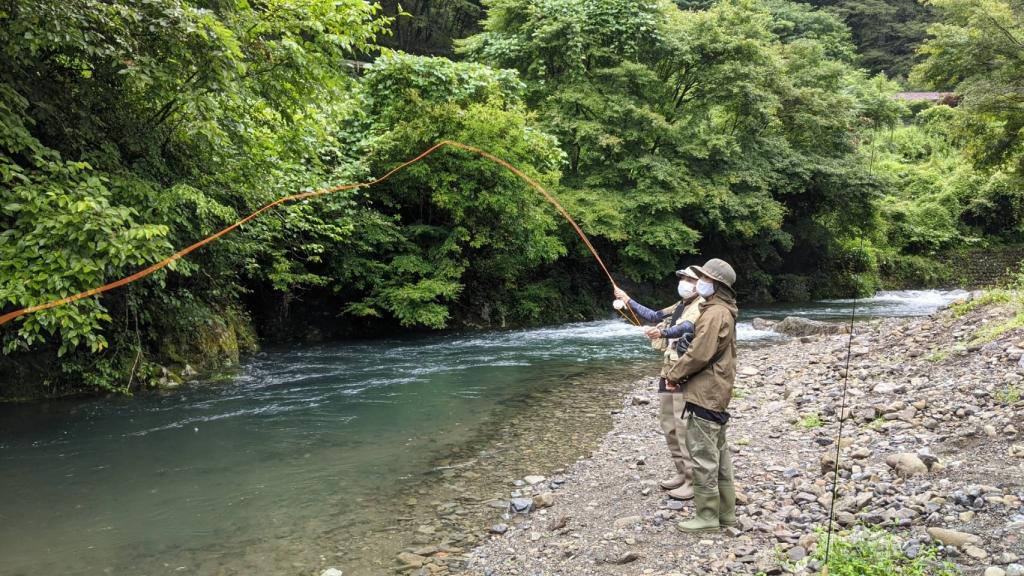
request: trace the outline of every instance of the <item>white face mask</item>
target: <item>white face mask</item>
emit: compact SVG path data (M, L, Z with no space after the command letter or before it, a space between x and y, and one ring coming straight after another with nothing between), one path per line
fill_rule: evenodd
M695 291L695 287L693 282L688 280L681 280L678 285L678 292L680 296L684 299L688 299L693 296Z
M707 298L714 294L715 290L714 284L710 282L701 279L697 281L696 288L697 293L701 295L702 297Z

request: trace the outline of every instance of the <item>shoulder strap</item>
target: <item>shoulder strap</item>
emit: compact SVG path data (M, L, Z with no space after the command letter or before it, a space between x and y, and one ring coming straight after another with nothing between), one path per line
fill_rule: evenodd
M680 301L677 305L673 312L669 326L671 327L676 325L680 318L683 314L685 310L686 306L685 302Z

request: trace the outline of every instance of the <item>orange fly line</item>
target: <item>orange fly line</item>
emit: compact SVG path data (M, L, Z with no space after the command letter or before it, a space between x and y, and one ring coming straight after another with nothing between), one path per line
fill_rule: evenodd
M422 160L437 151L448 146L474 153L507 169L544 196L547 201L553 205L571 226L589 250L608 278L613 287L617 286L608 269L588 238L577 223L554 197L532 178L508 162L476 147L449 140L443 140L438 142L415 157L397 166L378 178L368 182L339 185L286 196L269 203L227 227L135 273L115 281L72 295L45 303L16 310L0 316L0 325L28 314L56 307L106 292L136 281L150 275L202 247L218 239L275 207L287 203L326 195L337 192L372 186L382 182L411 165ZM619 309L619 313L633 324L640 325L639 320L631 308L627 307L633 317L628 317Z

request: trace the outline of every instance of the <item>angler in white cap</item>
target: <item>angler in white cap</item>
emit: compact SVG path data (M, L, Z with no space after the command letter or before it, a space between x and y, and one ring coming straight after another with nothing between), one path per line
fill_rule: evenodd
M668 491L670 497L681 500L693 499L692 461L685 442L686 430L682 416L685 404L680 389L669 390L666 385L668 371L680 358L693 337L695 324L700 313L699 305L705 301L696 292L696 284L699 278L695 266L676 271L679 281L677 290L681 300L672 306L658 311L652 310L631 299L625 291L615 288L615 296L630 307L640 318L655 325L644 332L651 340L652 347L663 354L664 360L659 381L659 392L660 406L659 419L675 468L675 474L671 477L661 481L659 486Z

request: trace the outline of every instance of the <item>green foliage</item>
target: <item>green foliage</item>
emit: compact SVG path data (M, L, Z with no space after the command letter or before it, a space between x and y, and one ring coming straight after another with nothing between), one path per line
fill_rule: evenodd
M823 422L821 419L819 414L815 413L804 416L798 423L799 427L809 430L819 428L823 426Z
M910 113L892 98L896 83L856 67L897 71L925 13L898 2L841 1L830 11L783 0L692 2L657 0L488 0L485 21L475 0L418 0L408 5L350 0L277 0L260 4L181 1L0 0L0 302L3 312L60 298L130 274L212 233L284 194L380 176L443 138L481 147L515 164L554 193L590 235L614 272L636 282L659 281L700 254L721 256L736 264L743 298L799 300L867 293L888 282L938 283L945 277L932 256L964 245L1024 235L1017 106L1002 107L998 94L1018 94L1018 56L991 26L1015 30L1017 8L996 0L932 1L943 22L934 28L918 79L969 90L963 109L932 107ZM128 287L22 318L0 329L7 365L60 355L62 379L95 388L128 391L131 384L165 378L161 365L213 367L255 345L254 326L262 337L362 333L370 326L438 329L454 325L490 326L586 317L607 297L605 279L579 241L544 199L503 168L467 151L446 149L373 188L340 192L276 209L163 271ZM477 30L456 46L468 62L391 53L386 46L445 53L450 37ZM863 25L873 18L885 24L876 36Z
M937 550L933 547L924 548L914 559L907 558L900 548L898 541L893 535L881 530L859 530L854 532L841 533L832 535L829 555L828 570L830 575L842 576L957 576L961 572L949 562L939 562ZM826 536L823 531L819 531L819 543L811 559L824 564Z
M1024 172L1021 168L1024 141L1021 137L1024 115L1020 108L1024 63L1017 38L1024 30L1021 18L1023 8L1020 3L1001 0L931 0L931 4L942 18L928 30L931 36L920 50L926 59L913 71L916 82L946 89L955 89L961 98L955 133L965 142L964 150L974 166L985 171L986 180L977 186L979 193L973 194L964 213L964 220L982 233L1014 242L1024 237Z
M872 73L885 73L888 77L905 80L916 61L915 52L925 38L927 26L935 19L934 11L924 3L913 0L799 0L825 9L841 18L850 28L853 40L858 50L860 63Z
M855 70L849 63L853 51L844 27L834 16L781 2L726 1L702 10L681 11L668 4L633 1L585 3L549 0L541 11L525 0L493 0L483 32L462 42L460 52L487 64L518 69L527 86L527 101L538 109L542 126L557 136L568 159L562 193L570 210L579 217L588 233L615 248L615 268L635 280L659 279L688 253L713 252L733 258L745 280L761 273L820 271L822 259L831 259L835 239L854 237L856 224L874 212L870 197L878 187L850 136L863 126L889 125L898 117L898 107L888 96L896 87ZM741 290L754 288L744 280Z
M342 273L364 294L347 307L349 314L378 317L387 311L405 325L445 326L450 318L450 307L456 301L472 310L481 308L498 293L512 300L506 304L517 309L515 286L528 287L533 271L565 254L557 213L542 198L506 169L474 154L448 149L398 175L367 198L369 205L387 219L388 242L352 259L342 257ZM557 181L561 155L552 138L534 128L520 98L522 87L514 72L494 70L477 64L452 63L448 60L405 56L380 59L361 84L369 128L370 167L378 174L440 140L450 139L478 146L526 170L538 181L551 185Z
M382 0L383 12L394 17L391 28L392 34L381 39L380 43L384 46L412 54L436 56L451 56L453 49L453 39L461 38L479 30L479 23L483 15L484 10L480 0L406 0L400 2L396 0Z
M7 310L70 295L127 275L208 234L278 195L345 173L338 140L324 129L329 119L339 119L353 81L340 72L347 57L373 48L373 38L387 28L375 5L356 0L281 0L268 5L220 4L208 8L170 0L136 3L75 0L0 3L0 231L0 304ZM170 330L188 334L199 319L174 315L180 303L198 301L212 318L252 285L290 286L317 283L303 268L317 257L315 247L298 233L325 223L295 223L300 206L277 221L286 234L260 234L275 227L264 220L133 287L26 316L1 329L5 354L52 349L65 357L67 370L101 388L116 387L108 376L126 369L141 372L140 349L160 360L160 335Z
M994 398L999 402L1005 405L1010 406L1017 404L1021 399L1024 392L1020 386L1013 384L1004 387L1004 388L995 392Z

